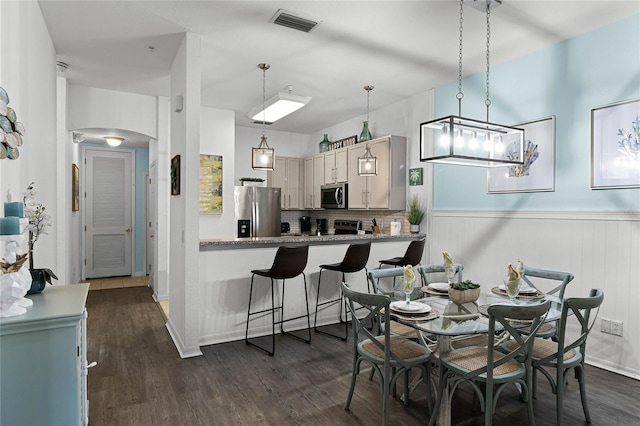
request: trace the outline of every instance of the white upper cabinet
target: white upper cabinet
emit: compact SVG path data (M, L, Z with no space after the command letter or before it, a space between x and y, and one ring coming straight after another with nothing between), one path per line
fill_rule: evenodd
M306 209L318 209L321 207L320 192L320 187L325 183L325 158L323 153L312 157L304 158L304 196L303 207Z
M325 180L325 184L329 184L347 182L348 178L348 152L347 147L329 151L324 153L325 171L324 170Z
M274 170L267 173L267 187L278 187L282 189L281 196L281 208L284 210L293 210L302 208L301 195L302 197L302 162L300 158L288 157L280 157L276 156L274 163Z
M377 176L364 177L358 175L358 157L363 157L367 143L364 142L348 147L348 173L349 209L375 209L406 210L406 138L397 136L386 136L368 141L371 152L378 160L378 172Z

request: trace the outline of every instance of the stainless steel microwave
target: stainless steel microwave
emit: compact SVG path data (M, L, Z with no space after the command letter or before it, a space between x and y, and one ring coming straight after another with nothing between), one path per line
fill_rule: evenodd
M348 183L339 183L337 184L323 185L320 190L321 202L321 207L327 209L348 209Z

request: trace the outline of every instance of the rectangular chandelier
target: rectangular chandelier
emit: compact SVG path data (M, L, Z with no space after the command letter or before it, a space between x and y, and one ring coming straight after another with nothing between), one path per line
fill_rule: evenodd
M305 106L313 98L294 95L284 92L278 92L264 103L264 109L262 105L256 106L247 114L250 119L260 123L264 120L268 124L272 123L297 110Z
M507 126L451 115L420 124L420 161L437 163L491 168L518 165L524 165L524 130L519 128Z

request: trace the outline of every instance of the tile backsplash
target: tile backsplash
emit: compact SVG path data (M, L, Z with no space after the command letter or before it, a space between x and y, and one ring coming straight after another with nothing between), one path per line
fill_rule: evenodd
M291 233L300 233L300 223L299 218L302 216L311 216L312 231L316 229L315 219L324 218L328 220L329 230L331 234L334 229L334 222L336 219L341 220L358 220L362 221L363 229L367 230L371 230L372 219L375 219L382 232L388 234L390 231L390 222L398 221L402 223L401 234L409 234L409 224L405 217L405 211L373 210L310 210L282 211L281 222L289 222Z

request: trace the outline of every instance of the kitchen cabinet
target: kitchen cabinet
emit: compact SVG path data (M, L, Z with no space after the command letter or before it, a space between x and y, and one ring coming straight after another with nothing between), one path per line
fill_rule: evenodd
M305 209L317 209L321 208L320 192L320 188L325 182L325 157L323 153L312 157L304 158L304 201L303 205Z
M302 162L300 158L288 157L282 157L276 156L274 163L274 170L267 173L267 187L277 187L281 188L281 208L284 210L293 210L302 208L301 196L303 188L300 183L302 180Z
M368 142L372 155L378 158L378 175L366 177L358 176L358 157L363 157L367 143L361 143L348 147L348 173L349 209L375 209L406 210L406 182L407 178L406 159L406 138L397 136L387 136L374 139Z
M88 403L86 389L87 371L89 367L86 357L86 313L85 306L89 284L47 286L43 293L27 296L34 302L25 314L0 319L0 395L0 418L3 425L88 425Z
M324 173L325 177L324 183L329 184L347 182L348 178L348 152L347 147L329 151L324 153L324 165L325 169Z

